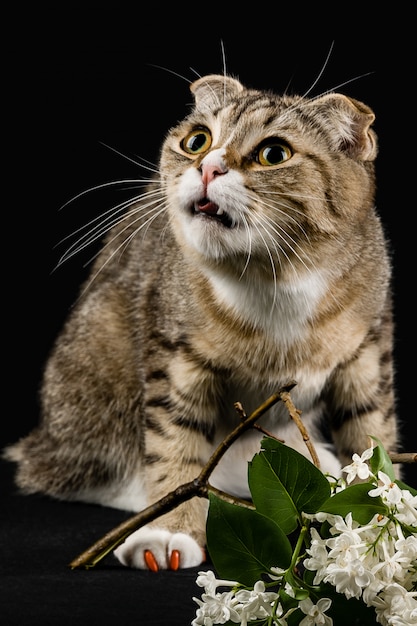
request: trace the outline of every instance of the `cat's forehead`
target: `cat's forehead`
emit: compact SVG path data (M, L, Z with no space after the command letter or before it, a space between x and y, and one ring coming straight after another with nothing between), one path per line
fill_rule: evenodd
M287 132L293 134L296 129L294 122L297 109L303 106L303 101L301 97L284 96L252 90L245 90L227 101L216 106L197 105L185 121L186 126L191 127L200 125L208 127L212 133L214 142L225 145L236 142L243 143L249 146L258 141L263 136L281 135Z
M303 100L300 96L290 96L275 94L271 92L265 92L247 89L237 94L232 98L227 99L223 102L213 102L210 107L205 103L202 104L197 102L193 111L190 117L206 117L207 119L220 118L225 122L232 124L250 124L258 121L265 125L284 121L283 116L289 109L294 110L298 106L302 104Z

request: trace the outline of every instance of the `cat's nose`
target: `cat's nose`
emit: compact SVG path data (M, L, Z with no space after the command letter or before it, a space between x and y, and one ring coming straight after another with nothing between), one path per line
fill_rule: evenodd
M206 186L215 178L220 175L226 174L227 168L219 163L215 164L207 164L201 163L202 178L203 184Z

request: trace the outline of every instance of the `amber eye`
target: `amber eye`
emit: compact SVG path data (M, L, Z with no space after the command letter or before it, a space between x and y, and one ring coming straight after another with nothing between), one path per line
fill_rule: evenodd
M283 142L276 140L268 140L267 142L262 144L258 149L256 159L261 165L268 166L273 166L278 165L288 160L292 155L290 148Z
M190 154L199 154L208 150L211 146L212 138L210 132L206 129L202 128L198 128L190 132L181 142L181 148L186 152Z

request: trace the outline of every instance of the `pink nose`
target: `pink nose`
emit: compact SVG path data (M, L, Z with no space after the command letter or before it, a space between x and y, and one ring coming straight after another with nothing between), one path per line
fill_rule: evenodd
M202 170L202 181L206 187L215 177L225 174L227 170L226 168L218 164L204 164L203 162L201 166Z

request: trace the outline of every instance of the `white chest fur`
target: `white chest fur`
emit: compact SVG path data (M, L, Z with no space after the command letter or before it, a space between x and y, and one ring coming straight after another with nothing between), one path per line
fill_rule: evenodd
M256 328L260 328L273 339L280 342L285 341L291 343L296 340L303 338L307 322L314 317L317 305L327 289L327 281L324 275L318 271L312 271L291 281L270 283L254 280L249 273L238 280L210 271L209 277L215 293L220 302L230 309L242 319Z

